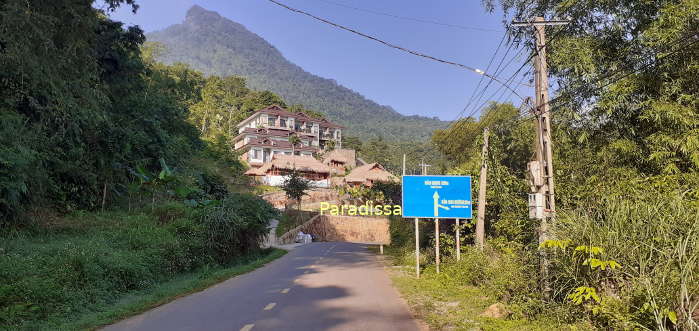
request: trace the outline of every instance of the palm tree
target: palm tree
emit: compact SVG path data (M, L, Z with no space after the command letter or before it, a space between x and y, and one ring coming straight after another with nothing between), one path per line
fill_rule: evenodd
M301 140L297 135L294 134L289 137L289 141L292 145L292 155L295 155L295 147L299 142L300 144Z

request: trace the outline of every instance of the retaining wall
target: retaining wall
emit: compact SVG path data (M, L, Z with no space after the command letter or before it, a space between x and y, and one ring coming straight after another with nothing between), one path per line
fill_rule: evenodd
M362 243L381 244L390 244L389 220L383 217L340 216L323 215L318 215L307 222L281 236L278 242L282 244L293 242L297 233L301 231L305 233L310 233L316 241L332 241Z

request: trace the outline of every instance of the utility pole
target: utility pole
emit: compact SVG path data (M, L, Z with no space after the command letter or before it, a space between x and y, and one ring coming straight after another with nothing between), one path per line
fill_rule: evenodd
M476 246L483 251L485 239L485 222L486 200L487 176L487 166L488 148L489 128L484 128L483 137L484 140L482 150L482 164L480 172L479 183L478 210L476 228Z
M427 168L431 166L432 165L426 164L425 163L423 159L419 165L421 168L421 174L423 175L427 175Z
M532 189L535 193L534 201L541 197L544 201L543 205L544 213L535 212L535 218L540 218L539 239L540 244L549 239L548 231L549 223L554 221L556 216L552 146L551 129L551 119L548 90L548 72L546 54L546 42L545 27L552 25L564 25L569 23L568 21L556 20L547 21L542 17L536 17L530 22L513 22L513 26L529 26L534 27L535 37L535 58L534 56L536 102L534 112L536 119L536 159L530 167L531 174L533 178ZM541 261L540 266L542 281L542 289L546 298L550 296L551 290L549 280L549 262L545 250L540 250Z

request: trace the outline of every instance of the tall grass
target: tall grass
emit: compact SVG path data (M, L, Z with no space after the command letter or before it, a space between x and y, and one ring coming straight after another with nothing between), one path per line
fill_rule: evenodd
M554 233L558 239L572 239L577 244L604 248L604 258L614 260L622 265L618 271L595 271L587 266L577 265L565 256L558 255L554 263L555 273L554 285L563 296L578 286L593 286L601 293L601 303L590 303L588 309L602 326L612 328L642 328L664 330L676 328L691 330L699 329L697 322L691 316L699 311L699 208L682 194L656 194L649 193L603 199L599 207L565 213L554 226Z

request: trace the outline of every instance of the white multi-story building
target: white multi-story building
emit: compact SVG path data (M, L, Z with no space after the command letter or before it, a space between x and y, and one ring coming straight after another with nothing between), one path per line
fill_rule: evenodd
M290 112L278 106L274 105L257 111L252 115L238 124L239 135L234 138L235 149L245 151L242 158L254 167L258 167L267 162L271 161L273 156L277 154L288 155L299 155L312 156L331 145L335 148L341 148L342 132L343 127L323 119L313 118L301 112ZM292 146L291 140L298 140L296 144ZM292 135L299 139L291 139Z

